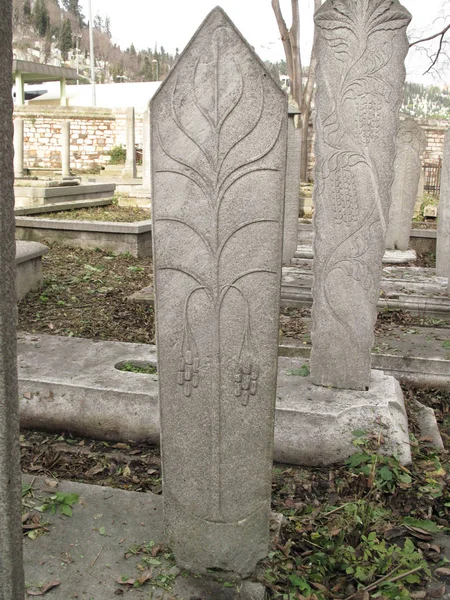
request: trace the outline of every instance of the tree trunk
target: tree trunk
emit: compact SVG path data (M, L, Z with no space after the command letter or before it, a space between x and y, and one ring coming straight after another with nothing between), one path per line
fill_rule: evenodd
M301 157L301 181L307 181L307 174L309 139L309 121L311 109L311 104L314 91L315 79L315 56L314 43L312 49L307 82L303 90L303 74L299 40L299 27L300 23L299 0L291 0L292 10L292 26L288 29L280 8L279 0L272 0L272 7L274 11L284 48L288 73L291 84L290 91L292 97L298 105L301 112L302 142ZM321 5L323 0L314 0L314 6L315 12Z

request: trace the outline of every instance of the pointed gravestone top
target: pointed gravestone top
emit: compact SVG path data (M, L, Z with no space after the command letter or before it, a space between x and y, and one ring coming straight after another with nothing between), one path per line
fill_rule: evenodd
M285 175L287 98L220 7L215 8L208 16L151 102L154 247L158 361L160 392L165 519L168 542L180 566L202 572L214 568L248 575L267 551L276 376L284 179Z

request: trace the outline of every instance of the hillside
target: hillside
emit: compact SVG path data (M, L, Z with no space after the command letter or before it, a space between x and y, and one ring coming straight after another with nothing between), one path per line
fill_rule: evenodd
M60 66L65 65L78 70L81 76L90 79L88 23L79 6L79 0L14 0L13 45L15 58ZM136 51L133 44L125 50L113 43L109 17L97 15L93 18L96 80L100 83L131 81L153 81L163 79L167 74L178 57L165 52L164 47Z

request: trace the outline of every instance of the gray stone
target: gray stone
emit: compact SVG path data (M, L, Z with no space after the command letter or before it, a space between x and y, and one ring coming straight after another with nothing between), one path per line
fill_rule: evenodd
M125 178L135 179L137 176L135 143L135 111L134 107L127 108L126 125L127 144L126 147L126 163L122 175Z
M30 216L16 216L16 238L21 240L58 242L69 247L98 248L118 253L128 252L134 256L140 258L152 256L152 219L133 223L126 223L39 218L34 218Z
M382 434L384 442L379 451L388 454L397 454L403 464L411 463L411 455L407 420L402 391L397 380L379 371L372 371L369 391L339 390L313 385L311 378L294 375L299 364L295 359L281 358L277 392L278 400L275 427L275 436L277 440L274 455L275 460L285 463L288 456L290 462L309 466L330 465L342 461L355 452L353 431L363 430L369 433ZM297 434L301 429L302 435Z
M137 365L156 364L156 350L154 346L114 342L104 342L48 335L35 336L19 334L19 389L21 424L23 428L36 428L52 432L69 431L80 436L119 441L148 441L158 444L160 431L157 376L120 371L115 367L126 362ZM373 353L373 368L393 376L402 383L444 389L450 386L450 361L442 357L442 331L425 328L412 336L402 337L402 332L388 339L387 350L380 340L382 353ZM299 449L305 447L304 428L300 422L294 428L287 417L284 421L286 428L282 425L288 399L301 404L303 378L293 375L286 376L286 372L300 370L310 354L310 346L290 340L279 347L280 356L296 359L287 363L279 357L279 384L277 394L276 420L280 425L275 432L274 447L276 456L282 449L284 462L295 463L302 454ZM365 394L353 394L352 398L373 396Z
M70 177L70 121L65 119L62 123L61 134L61 151L62 173L62 177Z
M414 207L416 203L422 168L422 156L425 151L427 142L424 130L411 119L406 119L400 123L396 144L396 156L394 164L394 182L392 188L392 199L389 214L389 223L386 238L386 248L396 250L408 251L410 235L414 213Z
M314 268L313 347L311 358L311 379L315 384L347 389L364 390L370 385L370 351L372 344L391 194L396 136L405 75L404 59L409 48L405 30L412 16L395 0L374 6L366 0L327 0L316 13L317 41L316 139Z
M37 206L41 206L48 203L87 200L92 200L104 198L112 198L116 190L116 185L112 183L94 183L81 185L75 181L65 181L56 186L49 184L44 186L40 185L34 185L34 181L31 185L25 186L16 184L14 188L16 208L23 208Z
M24 600L24 584L22 554L21 500L21 492L19 446L19 416L16 356L16 306L15 273L14 209L13 128L13 103L11 91L12 53L12 2L1 2L0 7L0 131L2 142L0 157L0 280L1 284L0 303L0 600Z
M284 213L283 248L283 265L289 265L291 260L294 256L297 249L298 236L300 193L300 177L301 143L300 112L296 104L290 104L289 108L288 129L288 138L286 172L285 202Z
M18 300L22 299L28 292L40 289L43 283L42 264L42 256L48 253L48 247L37 242L23 241L16 241L16 294Z
M24 122L22 118L18 117L14 119L14 175L16 178L20 178L24 176Z
M142 185L143 191L148 191L148 193L151 197L151 160L150 151L151 147L150 122L150 110L149 108L144 111L143 117L143 178Z
M122 597L140 600L265 600L265 589L262 584L251 580L233 581L226 573L221 581L187 574L173 565L173 560L164 550L158 553L152 565L143 571L146 555L135 551L153 542L153 547L163 544L162 518L163 514L162 497L149 492L139 493L98 486L24 475L24 483L32 486L33 494L26 497L29 512L37 505L56 492L78 495L78 501L72 506L73 516L69 519L58 512L54 515L45 513L46 533L32 540L25 536L24 547L27 588L30 592L38 592L41 585L55 580L61 582L48 593L53 600L73 600L77 599L106 600ZM134 587L122 583L124 579L137 579L148 573L152 577L141 586ZM165 576L165 586L160 585Z
M166 533L179 565L202 573L211 568L249 575L268 549L271 466L277 363L277 347L286 149L287 98L223 11L218 7L210 13L151 102L151 111L155 281Z
M436 275L444 277L450 277L450 129L446 134L444 140L444 147L442 168L441 177L441 184L439 204L439 212L437 236L436 261Z

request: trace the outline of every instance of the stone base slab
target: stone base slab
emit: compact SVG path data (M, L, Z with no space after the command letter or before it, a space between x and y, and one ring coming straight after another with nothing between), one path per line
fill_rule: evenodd
M122 578L140 578L143 573L137 567L144 556L131 554L127 551L133 547L145 545L152 541L156 544L164 543L162 526L163 514L163 497L149 493L139 493L79 483L53 480L49 483L49 479L24 475L23 483L31 484L36 505L42 504L42 499L57 492L78 494L80 502L73 506L73 516L69 519L63 515L44 513L48 532L34 539L24 538L24 558L26 585L29 591L39 591L39 586L52 581L60 581L59 585L51 590L49 597L55 600L68 600L74 598L109 600L121 596L136 600L160 599L237 600L265 600L265 587L254 580L233 580L229 574L225 574L221 581L187 574L160 553L157 557L161 564L150 569L155 579L159 573L168 576L169 591L147 582L141 587L119 584Z
M42 257L49 252L48 247L37 242L16 241L16 291L18 300L22 299L28 292L40 289L43 283L42 264Z
M275 426L275 445L274 460L281 462L287 462L309 466L323 466L343 461L355 452L353 430L364 430L383 435L384 443L381 449L385 454L397 454L403 464L410 464L411 458L407 417L401 388L397 380L378 371L372 371L370 389L366 392L330 388L315 386L310 380L309 376L303 377L295 374L298 367L298 359L280 358L277 389L277 406Z
M55 432L69 431L82 436L119 441L159 441L158 376L120 371L115 367L124 362L156 364L156 350L154 346L119 342L98 342L76 338L45 335L35 336L21 334L18 340L19 362L19 389L21 424L24 428L33 428ZM306 377L290 374L308 363L304 358L279 357L275 436L274 443L276 461L317 466L340 462L356 451L351 432L357 429L366 429L373 424L379 431L378 417L381 421L386 451L399 453L406 464L410 459L407 420L401 390L397 381L381 372L372 372L373 384L369 392L342 391L313 386Z

